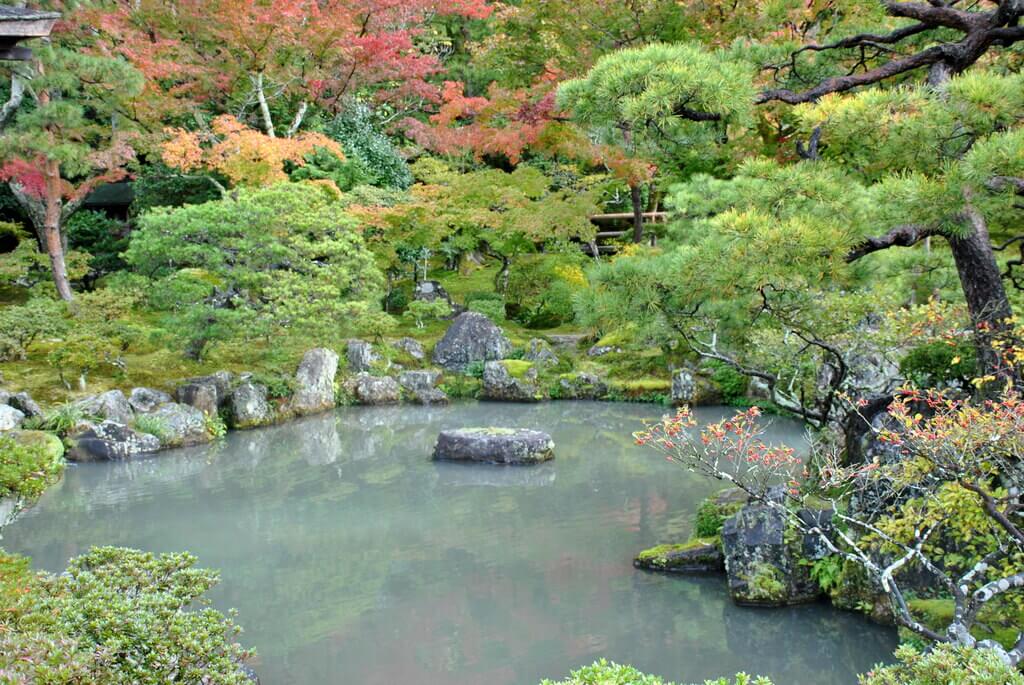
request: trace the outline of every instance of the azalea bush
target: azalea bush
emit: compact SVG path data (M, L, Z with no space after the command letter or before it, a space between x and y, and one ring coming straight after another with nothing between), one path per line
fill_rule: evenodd
M25 559L0 554L0 596L5 610L0 615L0 683L88 683L92 685L163 685L167 683L217 683L225 685L246 685L251 682L242 662L253 654L236 643L240 628L228 617L209 607L204 595L218 582L217 572L194 568L195 558L187 553L156 555L129 549L103 547L71 560L65 574L31 573Z

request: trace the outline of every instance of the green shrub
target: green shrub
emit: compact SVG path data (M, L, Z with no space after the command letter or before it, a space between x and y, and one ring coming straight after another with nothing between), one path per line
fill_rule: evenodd
M30 346L36 341L42 338L61 335L67 328L64 304L45 298L33 298L23 305L11 305L0 308L0 362L26 358Z
M372 185L389 188L406 189L412 185L413 177L406 161L388 138L379 131L375 125L373 112L369 106L359 102L349 102L336 118L325 126L323 133L340 142L346 154L352 158L360 160L368 175Z
M493 301L504 302L504 298L501 294L494 291L484 290L468 291L463 298L464 303L468 308L473 302L482 301Z
M63 449L58 439L45 433L23 433L18 436L0 435L0 497L15 496L32 499L39 496L47 487L58 479L64 468Z
M129 213L135 218L156 207L176 207L199 204L220 198L221 194L215 183L209 177L197 175L183 175L161 165L148 168L132 182L133 198Z
M417 328L423 329L427 322L445 317L451 313L451 308L447 301L441 299L437 299L432 301L416 300L409 303L407 308L403 315L404 317L413 319Z
M24 428L52 432L62 436L65 435L81 422L91 417L87 416L82 407L73 403L66 403L40 417L31 417L24 422Z
M275 399L286 399L292 396L294 392L294 382L293 378L285 375L272 373L257 373L253 375L253 382L267 388L267 392L268 398Z
M561 254L545 254L520 258L511 268L506 300L509 317L518 321L531 328L546 328L555 327L572 321L574 317L573 297L586 287L586 280L580 266L582 256Z
M162 442L166 441L169 435L166 424L162 418L158 416L143 414L138 414L133 420L134 429L140 432L155 436Z
M313 152L305 155L305 165L294 168L289 175L291 181L324 180L333 182L339 190L346 192L370 180L370 175L363 162L357 157L351 157L343 160L324 148L316 148Z
M726 404L733 404L745 397L750 379L729 365L717 360L708 360L706 364L712 371L712 381L721 393L723 400Z
M127 267L121 255L128 246L127 231L125 225L101 212L89 210L80 210L69 218L65 226L69 244L72 248L87 252L91 255L89 262L89 268L102 274L123 269Z
M0 574L0 597L8 600L0 617L0 682L29 683L88 683L92 685L157 685L167 683L217 683L225 685L246 685L250 682L240 663L251 654L234 641L240 631L230 619L206 605L205 594L218 582L217 572L193 568L196 559L187 553L155 555L134 550L105 547L71 560L67 572L61 575L31 574L23 561L7 557L0 569L13 572Z
M478 300L470 302L467 308L471 311L483 314L493 321L498 322L505 320L506 316L505 303L499 300Z
M900 371L903 376L919 387L933 387L954 381L965 384L977 375L977 363L974 345L968 341L960 341L955 344L937 341L914 347L900 362Z
M741 503L731 503L721 504L715 501L715 497L709 497L702 502L698 508L695 517L693 536L699 538L707 538L719 536L726 519L736 513L742 507Z
M860 685L1024 685L1024 675L1014 667L1006 664L995 651L983 649L971 649L940 644L926 654L908 645L901 646L895 653L900 663L889 666L879 666L859 678Z
M659 677L643 673L631 666L618 664L602 659L593 664L572 672L569 679L557 683L545 679L540 685L672 685ZM771 681L763 677L753 677L741 673L736 676L735 680L724 678L705 681L704 685L771 685Z
M467 376L478 379L482 379L484 374L485 361L472 361L465 367L464 374Z

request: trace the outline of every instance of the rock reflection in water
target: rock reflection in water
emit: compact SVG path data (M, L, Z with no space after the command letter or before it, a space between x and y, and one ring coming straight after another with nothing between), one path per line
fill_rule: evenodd
M156 551L190 549L204 565L222 569L222 582L212 597L219 608L238 607L244 642L259 649L263 682L306 684L335 682L530 685L604 656L686 683L741 670L764 673L787 685L855 682L853 674L887 658L895 643L892 632L822 606L760 611L733 607L719 578L686 579L636 572L630 562L636 550L689 535L696 503L719 487L634 446L630 435L644 418L658 418L663 407L590 403L523 405L472 403L440 407L347 408L277 427L232 434L216 445L170 452L132 462L78 465L32 510L5 531L5 547L32 555L39 566L55 570L93 544L116 544ZM556 460L540 466L516 467L432 462L430 454L439 430L479 425L503 425L549 431L556 443ZM775 438L800 443L799 426L778 421L769 429ZM717 419L723 412L702 409L698 418Z

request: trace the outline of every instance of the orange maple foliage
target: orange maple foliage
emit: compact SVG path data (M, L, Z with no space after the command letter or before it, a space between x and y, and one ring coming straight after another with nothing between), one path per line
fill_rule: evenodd
M264 186L288 180L285 170L286 161L298 166L305 166L307 156L320 147L344 160L343 150L337 142L319 133L303 133L292 138L273 138L261 132L246 126L230 115L223 115L213 119L210 133L197 133L181 129L167 129L171 137L162 147L163 162L173 168L188 171L204 168L221 172L233 185Z

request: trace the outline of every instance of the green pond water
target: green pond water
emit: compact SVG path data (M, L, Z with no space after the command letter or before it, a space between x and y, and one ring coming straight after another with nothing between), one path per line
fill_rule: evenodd
M532 685L604 656L686 683L742 670L772 676L778 685L855 684L855 674L891 657L895 632L821 604L773 611L734 607L720 577L678 577L635 571L630 560L639 549L687 537L698 501L720 487L632 444L630 433L666 410L658 406L559 402L537 405L469 403L443 408L347 408L279 427L232 434L216 445L167 452L146 460L70 466L62 482L3 534L6 549L31 555L39 567L56 570L93 545L123 545L156 552L189 549L202 565L222 569L222 581L212 596L217 608L238 608L244 643L260 652L254 665L265 685L322 683ZM530 468L432 462L429 455L439 429L478 425L522 426L550 431L556 443L556 460ZM801 445L803 431L794 423L774 421L773 438ZM717 420L725 410L698 411L699 419Z

